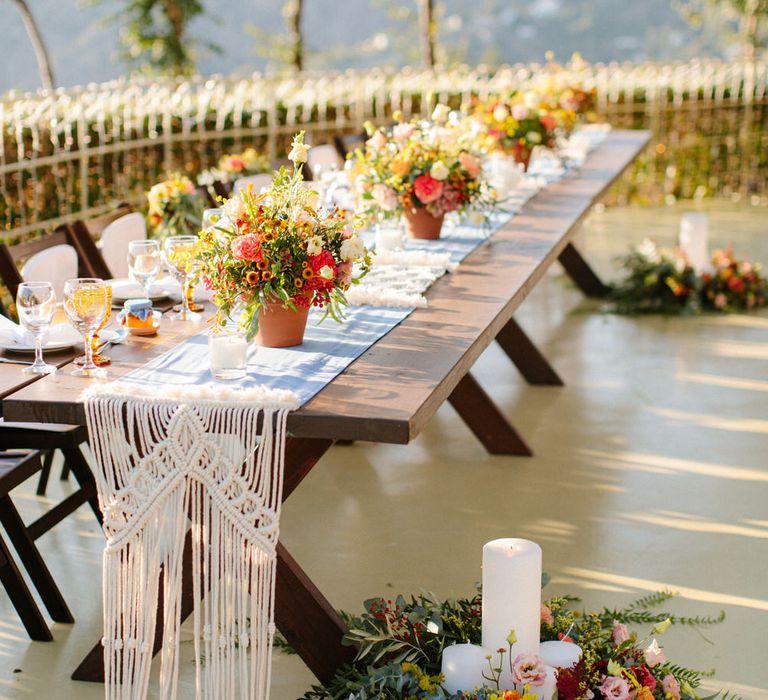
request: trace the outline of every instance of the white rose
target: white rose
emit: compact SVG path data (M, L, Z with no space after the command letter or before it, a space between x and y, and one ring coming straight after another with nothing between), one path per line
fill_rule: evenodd
M245 217L246 213L244 204L240 196L234 196L227 200L222 207L223 214L232 221L234 222Z
M432 114L432 120L436 123L442 123L446 122L450 113L450 109L447 105L441 104L436 105Z
M366 251L365 244L359 236L353 235L353 236L343 241L341 245L340 252L342 259L346 261L354 261L363 257Z
M541 100L538 94L534 92L530 91L525 93L523 97L523 101L525 105L528 109L532 110L536 109L539 105Z
M449 174L449 170L447 166L441 161L436 161L432 166L430 170L430 175L433 179L441 181L445 180Z
M506 120L509 115L509 113L506 107L502 105L498 105L493 112L493 116L494 120L498 122L502 122Z
M322 251L324 244L324 239L320 236L313 236L308 239L307 244L307 255L318 255Z
M288 157L295 165L306 163L308 156L309 147L306 144L294 142L290 151Z
M542 139L541 134L535 131L529 131L526 135L526 139L530 142L536 144L541 143Z
M326 265L319 269L318 273L320 277L324 279L329 280L333 279L334 275L333 270L327 265Z

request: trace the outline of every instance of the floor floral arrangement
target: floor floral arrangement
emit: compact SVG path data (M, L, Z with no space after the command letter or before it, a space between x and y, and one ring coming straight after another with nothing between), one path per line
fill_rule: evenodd
M546 700L539 694L544 675L542 661L530 653L507 659L503 648L487 659L487 671L482 674L488 683L471 691L451 693L442 684L441 661L445 648L461 642L481 643L482 595L455 600L441 600L431 594L424 593L407 599L401 595L393 599L373 598L365 601L362 614L342 613L347 627L345 642L359 646L354 663L340 670L329 684L315 686L303 696L303 700L395 700L416 699L485 700ZM714 617L679 617L659 609L675 595L669 592L660 592L640 598L622 609L605 608L593 613L573 608L578 599L568 596L552 597L541 605L541 640L575 641L583 652L579 661L569 668L559 668L556 689L560 700L736 700L726 692L703 697L698 691L703 678L712 674L689 669L668 660L657 638L673 625L702 628L723 622L724 614ZM498 686L503 663L509 665L517 688L512 690ZM642 635L630 630L640 626L648 631Z
M688 314L704 311L732 312L753 310L764 306L768 300L768 282L760 264L736 258L731 249L714 251L707 269L697 272L680 248L666 248L658 246L654 241L647 239L620 259L626 277L620 282L612 286L610 297L616 312L627 314L662 313L667 314Z
M204 206L202 199L197 194L195 185L187 176L180 174L172 174L165 180L154 185L147 194L147 219L148 231L153 238L163 239L168 236L177 235L196 235L199 228Z

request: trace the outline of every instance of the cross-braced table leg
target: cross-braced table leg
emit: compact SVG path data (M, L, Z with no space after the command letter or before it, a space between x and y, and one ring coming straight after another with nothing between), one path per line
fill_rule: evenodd
M536 385L562 386L563 382L555 370L513 318L512 317L496 336L496 340L501 347L512 361L529 384Z
M447 399L490 454L532 456L532 451L471 374L467 373Z
M570 277L586 296L591 297L603 297L607 294L608 289L577 250L572 243L569 242L559 255L558 259Z

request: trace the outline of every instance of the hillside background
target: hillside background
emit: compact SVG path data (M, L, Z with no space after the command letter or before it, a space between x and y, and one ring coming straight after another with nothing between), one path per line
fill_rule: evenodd
M441 7L440 36L443 60L492 63L540 60L548 48L564 59L578 49L589 61L685 59L695 55L722 55L716 40L704 31L693 30L667 0L445 0ZM336 68L419 63L415 0L306 0L304 32L308 50L307 68ZM118 59L118 27L105 21L122 7L117 0L28 0L49 46L58 85L67 86L109 80L126 72L127 65ZM192 24L190 36L220 45L221 53L202 52L196 64L201 73L249 73L269 66L250 27L256 26L263 32L278 34L283 31L282 0L206 0L207 14ZM0 92L13 88L36 89L39 84L34 56L16 9L9 3L0 1L0 24L6 31L0 73Z

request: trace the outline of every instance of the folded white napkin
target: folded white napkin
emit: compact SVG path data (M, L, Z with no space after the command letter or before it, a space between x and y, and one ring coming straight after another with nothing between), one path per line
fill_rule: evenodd
M34 346L34 335L19 325L0 315L0 342L6 345L12 344L26 346ZM82 337L76 329L68 324L56 324L50 328L48 333L44 341L45 344L63 344L68 343L75 344L82 341Z
M112 287L113 297L120 299L139 298L144 296L144 288L129 278L117 278L109 281ZM150 286L150 295L156 298L170 293L178 288L178 284L170 276L159 279Z

